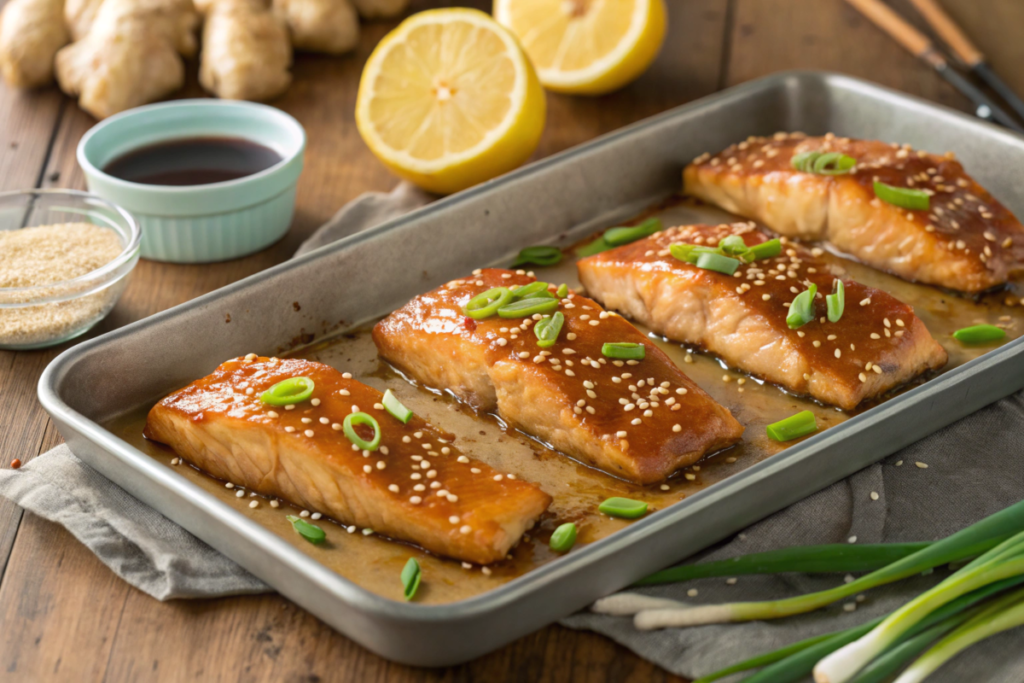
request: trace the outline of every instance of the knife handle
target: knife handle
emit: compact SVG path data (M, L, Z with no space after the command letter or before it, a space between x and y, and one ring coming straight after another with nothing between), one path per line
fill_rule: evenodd
M932 28L965 64L973 68L984 60L984 55L971 41L961 29L938 3L934 0L911 0L911 2Z
M887 33L915 56L922 58L926 58L928 54L933 52L931 41L921 32L906 21L881 0L845 0L851 5L856 8L859 12Z

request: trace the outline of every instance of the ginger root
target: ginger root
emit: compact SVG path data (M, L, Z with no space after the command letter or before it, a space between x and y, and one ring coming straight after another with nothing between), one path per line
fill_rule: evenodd
M68 42L69 36L63 20L63 0L9 0L0 13L0 71L8 84L18 88L30 88L44 85L52 81L54 76L54 58L58 50Z
M408 4L408 0L352 0L360 16L367 19L392 18L402 13L406 8Z
M64 18L72 39L76 41L83 39L87 34L104 0L66 0L64 8Z
M354 49L358 43L359 33L358 16L355 9L348 0L273 0L273 12L288 25L293 46L300 50L330 54L341 54Z
M291 83L292 48L285 23L258 0L214 0L200 3L205 8L206 20L204 29L199 78L201 85L207 90L222 98L261 101L270 99L284 92Z

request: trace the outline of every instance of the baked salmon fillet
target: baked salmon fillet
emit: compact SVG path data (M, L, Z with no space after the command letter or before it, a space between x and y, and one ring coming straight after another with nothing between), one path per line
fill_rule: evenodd
M211 374L166 397L150 410L144 436L170 446L177 454L207 473L264 495L277 497L342 522L369 528L390 537L414 543L437 554L482 564L500 561L553 499L536 486L462 455L452 443L453 438L413 415L406 425L383 409L381 393L326 365L304 360L249 356L226 361ZM280 381L300 376L314 381L312 397L289 407L263 404L261 394ZM382 439L374 451L362 450L346 437L342 426L347 415L363 411L377 421ZM356 426L357 436L372 441L372 426Z
M905 279L975 294L1004 283L1024 270L1024 228L1011 212L968 175L951 153L940 156L878 141L855 140L828 135L819 137L780 133L771 138L752 137L715 155L703 154L686 167L683 174L684 192L741 216L757 220L777 233L802 240L824 240L867 264ZM796 155L812 151L843 153L857 161L848 174L824 175L796 170L791 163ZM909 210L877 198L874 187L875 180L895 187L918 189L928 194L928 209Z
M734 367L793 391L848 410L926 371L944 366L948 356L910 307L886 293L843 277L846 304L842 315L835 324L827 319L825 296L833 291L835 277L828 266L802 247L784 238L781 255L741 265L732 276L679 261L670 254L670 244L681 243L716 247L725 236L740 235L748 247L768 241L769 236L748 222L728 225L694 225L671 228L644 239L578 261L579 279L591 297L672 339L705 348ZM811 283L817 285L814 320L794 330L787 325L788 304Z
M496 411L507 423L550 444L554 448L617 477L643 484L661 482L675 471L740 440L743 429L727 410L709 397L628 321L605 311L596 302L569 291L557 307L565 321L554 345L541 349L532 326L544 317L539 313L521 318L492 317L478 320L465 316L464 305L478 295L497 286L514 290L536 281L522 271L485 269L420 296L376 325L372 334L381 356L426 385L447 390L481 411ZM611 358L602 354L603 344L620 342L642 345L644 356L642 360Z

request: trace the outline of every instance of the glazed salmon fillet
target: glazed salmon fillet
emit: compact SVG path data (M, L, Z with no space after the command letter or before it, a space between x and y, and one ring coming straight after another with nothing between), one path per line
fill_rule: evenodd
M447 435L413 415L406 425L383 409L381 393L326 365L305 360L258 357L254 354L225 362L211 374L164 398L149 413L144 436L169 446L180 456L209 474L267 496L275 496L312 511L318 511L338 521L372 529L387 536L413 543L437 554L482 564L500 561L553 499L536 486L462 455ZM263 404L259 396L273 385L291 377L307 377L314 382L313 397L290 407ZM382 438L376 451L361 451L344 434L342 425L346 415L362 411L378 421ZM372 440L372 427L355 427L361 439Z
M671 228L644 239L578 261L579 279L591 297L672 339L702 347L738 368L790 390L848 410L926 371L944 366L948 356L910 307L886 293L845 278L845 309L837 323L827 321L825 295L832 293L835 278L828 266L802 247L784 239L781 255L740 266L732 276L700 268L672 257L668 248L676 242L716 247L728 235L740 235L748 247L768 241L769 236L749 222L726 225L695 225ZM788 304L811 283L817 285L814 320L796 329L788 328Z
M480 411L496 411L505 421L561 451L617 477L643 484L660 482L679 469L740 440L743 430L727 409L716 403L629 322L604 310L596 302L569 291L557 308L566 318L555 345L542 349L532 327L542 315L511 319L495 316L477 321L465 315L463 308L472 298L494 287L518 288L536 281L522 271L486 269L420 296L379 323L372 334L381 356L426 385L448 390ZM645 347L643 360L607 358L602 353L603 343L630 342Z
M872 266L906 279L974 294L1002 284L1024 270L1024 228L1011 212L975 181L951 154L939 156L877 141L854 140L832 136L817 137L780 133L771 138L752 137L715 155L703 154L686 167L683 176L684 192L736 214L756 220L779 234L804 240L822 240ZM832 176L797 171L791 164L794 155L812 151L844 153L857 161L850 173ZM928 210L909 210L884 201L875 196L874 181L901 188L912 188L930 193Z

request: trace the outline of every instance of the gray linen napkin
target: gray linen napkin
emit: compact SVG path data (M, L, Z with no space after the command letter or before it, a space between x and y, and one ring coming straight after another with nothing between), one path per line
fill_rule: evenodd
M846 542L853 535L859 543L929 540L947 535L1024 498L1024 391L988 407L898 453L762 521L727 542L690 560L714 560L793 545ZM35 514L65 526L119 576L157 599L213 597L271 590L255 577L86 466L62 445L30 461L19 470L0 470L0 494ZM663 667L684 676L698 676L740 660L816 634L855 625L890 611L942 578L942 571L871 591L848 613L840 604L805 616L781 620L646 632L634 630L631 619L583 612L562 620L567 627L598 631ZM778 598L835 586L842 576L785 575L740 577L733 586L718 578L640 590L644 594L701 603ZM344 207L300 248L301 253L393 218L428 202L429 196L404 183L388 194L366 194ZM1024 682L1024 660L1011 645L1022 638L1019 629L988 640L947 664L930 681ZM687 590L697 588L697 596L688 598Z

